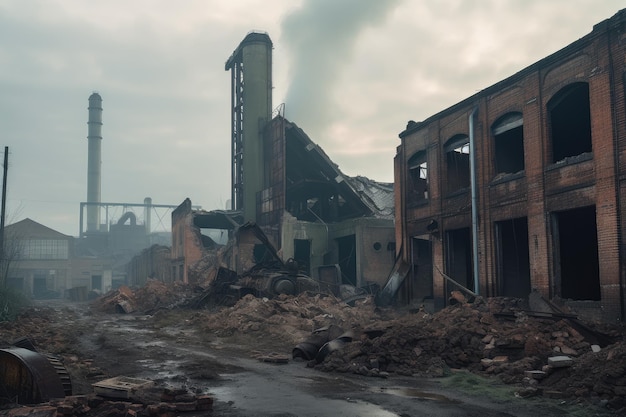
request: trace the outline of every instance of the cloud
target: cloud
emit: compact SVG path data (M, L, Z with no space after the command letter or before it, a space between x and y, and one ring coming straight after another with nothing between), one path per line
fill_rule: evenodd
M623 6L622 1L568 0L487 0L479 2L460 0L389 1L273 0L185 0L114 0L95 2L80 0L0 0L0 86L0 119L5 143L10 147L8 209L70 235L78 232L79 203L86 200L87 98L96 89L103 97L102 200L117 202L141 202L150 195L155 204L179 204L186 197L207 209L222 208L230 195L230 78L223 64L250 29L267 31L274 41L274 105L286 101L286 117L301 126L348 175L365 175L380 181L393 180L393 161L399 133L409 119L421 120L518 71L592 31L593 25L615 14Z
M353 49L360 35L366 28L382 23L386 15L397 5L399 1L353 0L339 2L331 0L309 0L285 17L282 23L282 32L281 41L286 44L289 55L290 80L285 100L287 117L293 120L298 120L302 127L315 136L323 134L328 126L337 118L335 102L332 92L346 69L346 63L351 62Z

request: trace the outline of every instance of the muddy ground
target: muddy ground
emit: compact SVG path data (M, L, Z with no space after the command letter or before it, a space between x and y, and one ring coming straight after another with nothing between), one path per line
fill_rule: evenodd
M596 323L587 324L608 337L601 347L569 319L537 317L524 313L527 307L519 300L497 298L457 304L432 315L423 310L405 311L377 308L370 297L349 305L333 297L315 293L267 299L246 296L232 307L204 305L200 310L189 307L198 296L192 288L174 287L151 281L146 287L125 293L133 307L131 314L118 313L119 291L92 301L79 303L57 300L49 304L37 302L12 323L0 323L0 347L5 347L18 338L28 336L38 350L60 357L71 377L74 396L32 408L5 404L3 414L72 415L99 416L151 415L160 416L189 415L242 416L505 416L626 415L626 352L623 327ZM292 349L311 337L313 330L330 325L352 333L352 341L326 356L323 361L292 358ZM122 401L96 396L92 384L115 375L152 380L153 387L134 393L130 400ZM566 356L572 360L570 366L559 368L548 365L553 356ZM544 371L542 380L529 376L528 371Z

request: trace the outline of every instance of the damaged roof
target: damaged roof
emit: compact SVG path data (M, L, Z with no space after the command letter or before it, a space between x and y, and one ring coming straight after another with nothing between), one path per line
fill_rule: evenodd
M216 210L212 211L196 210L192 212L193 214L193 222L195 226L200 228L215 229L231 230L235 229L241 225L243 221L242 211L233 210Z
M379 218L394 219L394 196L393 183L384 183L375 181L363 176L351 177L342 173L337 164L332 161L320 146L313 142L303 130L294 123L289 121L281 116L276 116L274 120L285 123L286 145L290 155L297 158L297 173L291 171L288 186L293 190L300 188L310 189L314 188L339 189L342 197L362 216L371 216Z

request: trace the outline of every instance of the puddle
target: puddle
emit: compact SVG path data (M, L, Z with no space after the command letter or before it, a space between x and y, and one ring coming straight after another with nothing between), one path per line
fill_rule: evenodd
M239 375L235 381L227 386L217 387L212 387L207 391L218 401L231 404L237 409L252 412L256 415L262 414L291 415L296 415L300 417L314 417L331 415L344 416L375 417L398 417L398 414L385 410L381 406L353 398L333 399L323 399L313 396L301 387L270 380L261 380L256 378L264 378L254 375Z
M397 388L378 388L371 390L377 393L384 393L404 397L443 402L450 403L459 403L459 401L451 399L443 395L429 392L421 391L413 388L403 387Z

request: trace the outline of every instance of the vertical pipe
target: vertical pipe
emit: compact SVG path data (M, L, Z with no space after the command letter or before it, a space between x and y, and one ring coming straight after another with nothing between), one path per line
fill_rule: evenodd
M479 284L479 273L478 250L478 207L477 184L476 163L475 146L474 119L479 107L475 107L469 117L469 134L470 156L471 191L472 224L472 237L473 259L474 291L477 295L480 293Z
M102 101L101 96L97 93L93 93L89 98L88 138L88 167L87 202L93 204L88 204L87 209L87 232L95 232L99 230L100 224L100 206L92 203L100 203L101 193L101 146L102 136L101 132L102 124Z
M3 176L2 193L2 197L0 213L0 260L4 260L4 241L5 223L6 199L6 195L8 167L8 156L9 150L8 146L5 146L4 153Z

